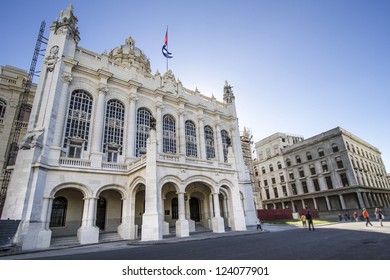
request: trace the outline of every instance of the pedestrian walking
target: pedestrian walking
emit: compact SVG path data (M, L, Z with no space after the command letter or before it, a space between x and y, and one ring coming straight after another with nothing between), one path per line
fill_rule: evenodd
M379 221L380 222L380 226L383 226L382 220L384 219L384 215L382 213L380 208L376 208L375 212L376 216L376 217Z
M306 224L306 217L304 213L303 212L300 218L300 220L302 221L302 225L305 229L307 227Z
M264 231L262 229L261 222L260 218L258 218L256 223L257 225L257 230L261 229L259 230Z
M367 210L365 209L367 208L363 208L362 214L363 216L366 220L366 224L367 228L369 223L372 227L372 225L369 218L369 214Z
M357 223L359 220L359 216L356 211L355 211L353 215L354 218Z
M312 216L312 215L309 210L306 215L306 219L308 223L309 230L313 229L312 230L314 231L315 230L314 227Z

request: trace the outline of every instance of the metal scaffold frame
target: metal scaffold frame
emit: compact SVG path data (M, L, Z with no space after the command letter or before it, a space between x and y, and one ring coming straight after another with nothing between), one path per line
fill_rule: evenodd
M31 88L33 81L34 76L37 76L37 72L35 70L39 57L45 50L41 50L41 44L47 44L48 39L44 37L45 25L45 21L42 21L41 23L39 32L29 72L29 76L24 85L24 92L20 95L15 114L15 116L5 155L5 161L3 166L2 175L2 182L0 192L0 218L2 213L6 196L8 185L11 178L12 173L12 169L7 167L15 165L16 158L19 148L18 146L20 134L22 127L22 123Z

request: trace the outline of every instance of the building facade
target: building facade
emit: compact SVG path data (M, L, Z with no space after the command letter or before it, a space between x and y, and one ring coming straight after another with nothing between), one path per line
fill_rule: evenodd
M302 138L281 133L277 133L260 141L255 144L257 156L255 167L256 180L261 189L261 193L264 209L282 209L289 208L296 212L302 209L309 208L316 209L321 212L328 212L378 207L390 207L390 186L386 176L386 171L378 149L342 128L338 127L305 140Z
M22 97L25 92L25 88L26 82L29 78L29 74L24 70L7 65L0 67L0 170L3 170L8 165L12 165L15 163L17 151L17 147L11 146L16 126L20 126L18 131L19 139L22 139L26 133L35 93L36 86L34 83L30 88L26 101L21 109ZM4 204L5 190L1 189L0 194L0 205ZM0 186L3 186L3 174L0 174ZM19 118L19 113L22 116Z
M80 38L73 6L69 6L51 26L46 52L26 133L21 144L7 192L2 219L22 220L14 241L25 249L48 248L53 237L74 235L81 244L97 243L102 232L116 232L124 239L159 240L173 228L178 237L185 237L195 230L197 225L211 229L215 232L224 232L226 227L240 232L256 222L249 172L244 163L234 96L231 85L225 82L223 101L202 95L199 91L186 89L172 72L151 74L150 61L130 37L125 43L107 53L99 54L82 48L78 45Z

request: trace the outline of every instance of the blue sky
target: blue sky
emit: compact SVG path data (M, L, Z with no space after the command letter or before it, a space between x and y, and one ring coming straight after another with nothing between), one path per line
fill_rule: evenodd
M166 61L160 52L166 29L169 25L169 49L175 57L169 61L169 67L184 86L190 89L197 87L202 94L222 99L225 79L231 84L235 93L240 129L250 128L256 142L276 132L285 132L310 137L338 126L347 130L378 148L382 153L387 172L390 172L390 115L389 111L390 99L390 1L344 0L303 0L179 1L134 1L128 0L97 1L28 0L22 1L6 1L1 4L2 14L0 18L1 27L0 65L11 65L28 70L30 65L41 20L46 20L46 36L53 21L71 2L79 20L80 46L98 53L110 50L124 43L126 37L131 36L150 59L153 74L157 70L163 73L166 69Z

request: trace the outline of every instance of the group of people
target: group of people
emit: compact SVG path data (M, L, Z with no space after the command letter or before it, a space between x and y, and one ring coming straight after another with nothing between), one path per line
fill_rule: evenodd
M307 210L307 212L305 215L303 212L300 218L300 219L302 222L304 228L306 228L308 223L309 230L313 229L312 230L314 231L315 230L314 227L312 215L309 210L308 212Z
M380 226L383 226L383 222L384 216L380 208L376 208L375 211L375 215L378 220L380 224ZM366 225L368 228L368 225L373 226L370 221L370 217L368 212L366 208L363 208L362 215L366 221ZM354 218L356 213L356 215L357 215L356 211L354 214ZM357 219L356 221L358 221Z
M312 215L309 210L305 213L307 214L303 213L300 217L300 219L304 228L309 228L309 230L315 230L314 227ZM375 215L379 222L383 228L383 224L384 216L380 208L376 208L375 211ZM364 208L363 207L362 216L366 221L366 225L368 228L368 225L373 226L371 223L369 214L366 208ZM261 222L260 218L258 218L257 223L257 230L262 230ZM359 216L357 212L355 211L353 215L354 218L357 223L359 220Z

